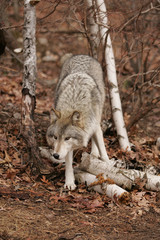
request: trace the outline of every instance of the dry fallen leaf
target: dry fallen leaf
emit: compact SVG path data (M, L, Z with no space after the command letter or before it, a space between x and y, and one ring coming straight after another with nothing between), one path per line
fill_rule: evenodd
M48 185L52 184L47 180L45 176L43 175L41 179L42 182Z
M6 150L5 151L5 162L7 163L11 163L12 161Z

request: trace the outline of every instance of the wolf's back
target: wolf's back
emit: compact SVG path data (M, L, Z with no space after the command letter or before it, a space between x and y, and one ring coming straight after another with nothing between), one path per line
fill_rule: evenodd
M64 78L68 76L69 74L78 73L85 73L92 77L96 84L100 92L101 92L102 102L104 102L105 96L105 89L104 91L105 85L104 87L103 72L101 66L98 61L91 57L86 55L75 55L66 60L64 64L63 65L60 76L59 81L57 85L57 92Z

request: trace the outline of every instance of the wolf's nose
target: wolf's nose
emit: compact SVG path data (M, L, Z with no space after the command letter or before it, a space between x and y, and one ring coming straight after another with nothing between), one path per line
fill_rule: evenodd
M59 154L55 153L54 152L53 156L55 159L59 159Z

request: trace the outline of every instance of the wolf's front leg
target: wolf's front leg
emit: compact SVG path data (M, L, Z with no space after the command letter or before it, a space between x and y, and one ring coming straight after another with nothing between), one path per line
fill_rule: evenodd
M91 144L91 154L96 157L98 158L99 156L99 151L96 143L94 137L92 137L91 142L92 146Z
M109 162L109 158L107 153L106 150L104 142L103 135L100 125L98 125L96 130L93 137L94 137L95 142L99 150L100 156L103 161Z
M65 181L64 188L68 188L70 190L74 190L76 188L74 174L72 163L73 161L73 151L70 151L67 155L65 161Z

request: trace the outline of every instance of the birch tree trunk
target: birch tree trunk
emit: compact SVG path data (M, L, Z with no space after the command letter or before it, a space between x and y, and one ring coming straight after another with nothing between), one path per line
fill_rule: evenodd
M35 107L36 101L35 93L36 83L36 75L37 71L36 62L36 40L35 36L36 28L36 16L35 7L30 4L30 0L25 0L24 3L24 59L24 70L23 75L22 98L22 134L26 142L28 148L30 152L30 157L29 161L32 167L33 172L38 173L40 173L44 167L40 157L39 150L37 144L35 133L34 114Z
M95 49L99 48L94 46L100 41L101 38L105 51L105 58L107 74L109 84L109 88L113 118L119 141L120 146L123 150L124 149L130 150L130 146L126 129L123 117L123 115L120 97L119 93L116 73L116 69L114 55L111 40L110 35L108 32L109 29L107 23L108 25L107 13L106 6L104 0L86 0L87 2L87 6L91 9L96 11L88 16L91 18L94 16L94 19L90 19L89 23L90 35L90 40L92 45L93 53L95 53ZM96 55L97 54L92 55L95 57ZM100 37L99 34L99 29L100 31ZM97 37L96 41L95 37Z
M97 24L96 23L96 16L97 18L96 10L97 12L95 4L92 3L96 0L87 0L87 21L88 37L91 49L92 55L95 59L98 59L98 47L100 43L99 33L99 29Z
M98 12L98 18L101 25L100 26L100 35L102 39L103 43L103 46L105 46L105 58L109 85L109 89L111 100L112 110L114 123L116 128L117 133L121 149L125 149L130 150L130 146L126 129L123 117L123 115L121 103L118 86L116 72L115 60L110 35L108 32L108 23L106 6L104 0L96 0Z

